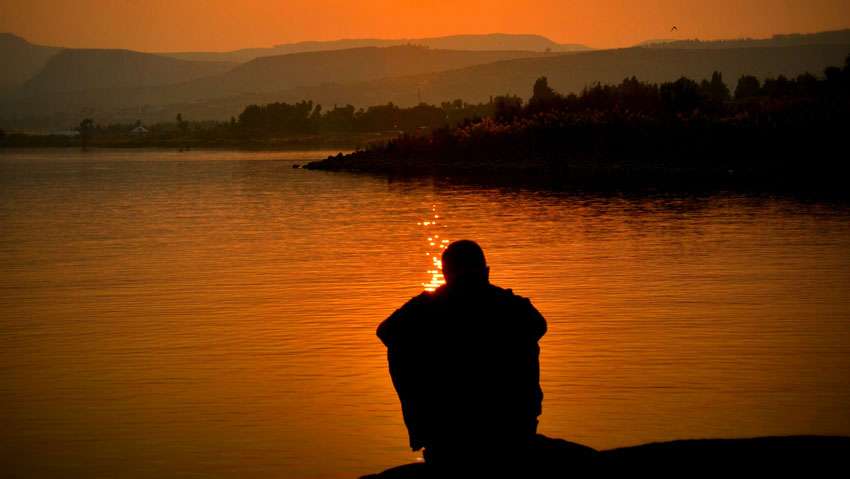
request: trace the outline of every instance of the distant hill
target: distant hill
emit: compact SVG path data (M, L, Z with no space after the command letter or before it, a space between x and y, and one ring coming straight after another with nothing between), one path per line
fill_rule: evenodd
M732 90L741 74L751 74L761 77L780 75L795 76L807 71L820 76L828 65L842 65L850 50L850 40L839 34L828 33L793 37L796 42L824 41L820 44L716 48L634 48L567 53L541 53L525 51L457 51L412 46L370 47L262 57L234 67L224 64L185 61L149 54L121 51L93 51L67 50L51 59L43 70L12 98L0 99L0 127L14 127L25 124L33 128L46 122L57 127L78 123L82 114L94 116L99 122L172 120L178 111L192 119L225 119L238 114L247 104L310 99L330 109L334 104L364 107L392 102L406 107L422 101L433 103L460 98L468 102L484 102L492 96L508 93L528 98L535 78L546 75L551 86L562 93L576 92L593 83L619 83L626 77L636 76L643 81L662 82L685 76L699 80L718 70Z
M413 76L389 78L357 84L312 86L278 93L275 97L279 102L307 98L326 105L351 103L360 107L390 102L405 106L422 101L433 103L459 98L469 102L487 101L490 96L508 93L528 98L535 79L547 75L550 86L563 93L577 92L594 83L619 83L626 77L636 76L643 81L656 82L671 81L683 76L698 80L710 77L713 71L718 70L732 90L741 75L750 74L763 78L778 75L795 76L805 72L821 75L827 66L844 64L844 59L850 52L849 45L806 45L786 47L763 47L701 50L633 48L525 58L497 62L455 70Z
M545 54L525 51L468 51L435 49L410 45L386 47L370 47L290 54L256 58L216 77L203 79L186 86L192 98L199 98L211 95L217 96L235 94L277 91L292 88L330 83L354 83L382 78L406 76L450 70L499 61L520 58L539 57Z
M0 70L0 96L22 85L36 74L47 63L50 58L59 52L61 48L34 45L19 37L9 33L0 33L0 62L2 66Z
M442 50L411 46L397 46L382 48L373 47L261 57L221 73L214 71L229 68L226 64L188 61L128 51L92 51L68 50L54 57L41 72L16 93L6 108L23 112L53 113L58 111L99 110L161 105L276 92L317 85L356 83L388 77L403 77L454 69L508 59L536 57L546 55L542 53L515 51L502 52Z
M162 53L163 55L186 60L244 62L260 57L295 53L350 49L368 47L385 47L405 45L419 45L437 49L479 51L514 51L557 52L587 51L589 47L578 44L560 44L540 35L495 33L478 35L456 35L441 37L402 39L346 39L327 41L308 41L278 45L268 48L253 48L224 52L184 52Z
M702 41L697 39L687 40L651 40L643 42L637 46L642 46L654 48L693 49L743 48L748 47L775 47L809 45L850 44L850 29L845 29L806 34L780 34L774 35L770 38L758 39L749 38L724 40Z
M25 83L15 96L26 97L56 93L134 87L164 85L182 82L216 74L229 70L234 65L217 62L193 62L126 50L74 49L67 49L60 52L49 59L40 72Z

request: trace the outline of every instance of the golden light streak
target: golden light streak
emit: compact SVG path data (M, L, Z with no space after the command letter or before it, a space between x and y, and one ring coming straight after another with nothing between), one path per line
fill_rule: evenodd
M425 291L434 291L442 285L446 283L442 271L441 253L449 241L445 239L439 241L440 235L432 233L435 229L446 228L446 225L438 224L439 215L436 213L437 205L432 203L431 210L431 215L433 219L426 221L418 222L417 225L423 225L429 229L426 242L428 243L425 254L431 259L428 269L425 271L429 278L428 282L422 284Z

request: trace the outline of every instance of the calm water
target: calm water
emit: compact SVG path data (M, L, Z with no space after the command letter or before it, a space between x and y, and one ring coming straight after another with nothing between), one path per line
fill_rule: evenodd
M116 152L34 151L0 153L0 459L5 475L41 477L350 477L417 459L406 447L406 434L385 365L385 351L373 333L378 322L433 280L433 256L443 240L473 238L485 246L494 282L529 297L549 320L550 330L541 343L544 402L540 431L602 448L687 437L734 437L777 434L850 434L850 210L845 206L737 196L690 198L632 198L501 190L421 181L393 182L378 178L291 169L292 163L325 153L269 153L122 151Z

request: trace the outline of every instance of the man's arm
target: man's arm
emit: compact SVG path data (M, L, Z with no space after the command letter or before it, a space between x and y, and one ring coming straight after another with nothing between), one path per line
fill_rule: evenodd
M394 343L403 338L409 329L410 320L416 316L419 308L429 297L426 293L422 293L406 302L404 305L395 311L386 319L380 323L376 331L376 334L385 346L389 347Z
M420 401L419 382L423 377L421 373L421 354L417 352L417 345L410 330L417 313L417 305L424 299L417 297L410 301L380 324L377 330L377 335L387 347L387 357L390 375L401 404L404 421L408 429L410 448L417 450L424 446L423 441L425 434L426 423Z
M427 423L424 417L424 413L421 403L421 394L418 390L417 379L422 377L418 371L420 367L418 362L412 351L401 348L390 347L388 351L388 365L393 384L401 403L403 418L408 431L409 443L412 450L417 450L425 446L423 441L427 435L426 431Z
M531 336L535 341L539 341L544 336L547 331L547 322L541 313L534 307L529 299L520 297L520 300L522 315L526 329Z
M532 304L527 298L521 298L522 315L531 344L528 357L527 373L527 377L529 381L529 391L532 395L531 400L535 418L542 413L543 392L540 386L539 346L538 341L547 333L547 323L545 319L542 315Z

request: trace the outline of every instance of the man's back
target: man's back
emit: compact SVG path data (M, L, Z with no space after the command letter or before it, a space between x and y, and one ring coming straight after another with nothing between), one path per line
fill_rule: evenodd
M542 401L542 392L539 385L538 341L546 331L546 321L529 301L506 290L483 282L473 286L457 287L443 286L433 293L424 293L412 299L379 326L378 335L387 347L391 376L400 398L412 448L425 447L428 452L505 446L523 441L534 436Z

